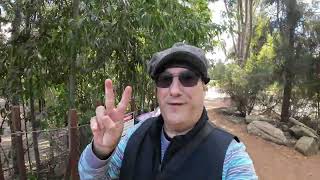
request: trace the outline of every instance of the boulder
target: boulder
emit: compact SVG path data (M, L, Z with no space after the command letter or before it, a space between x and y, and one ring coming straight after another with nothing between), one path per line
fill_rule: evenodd
M240 124L245 122L245 119L242 117L231 115L233 116L228 116L227 119L232 122L236 124Z
M319 139L319 137L314 131L310 130L310 128L303 126L298 125L294 125L294 126L289 129L289 130L292 134L292 135L298 139L304 136L312 137L316 139Z
M284 134L282 130L275 127L269 123L264 121L252 121L247 127L247 131L252 134L257 135L263 138L264 139L271 141L277 144L284 145L288 144L287 143L287 139Z
M231 116L232 115L236 116L240 116L241 113L238 111L236 107L227 107L225 108L221 108L220 110L223 114Z
M260 115L247 115L245 119L246 123L248 124L252 122L253 121L264 121L266 122L273 123L275 120L272 119L267 117L268 116Z
M298 141L294 138L287 138L287 146L292 147L294 147L297 142Z
M288 125L283 124L282 126L281 124L281 127L284 132L288 132L289 130L289 129Z
M273 119L277 120L281 120L281 118L280 114L275 111L270 109L271 110L268 110L260 114L261 115L268 116L266 117L271 117Z
M297 142L295 146L295 149L301 153L306 156L314 155L317 154L319 146L319 142L315 138L311 137L303 136Z

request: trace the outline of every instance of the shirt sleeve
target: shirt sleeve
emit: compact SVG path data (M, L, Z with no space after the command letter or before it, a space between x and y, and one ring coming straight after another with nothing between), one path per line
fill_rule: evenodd
M101 160L93 153L92 148L92 143L89 144L81 154L78 166L79 174L81 180L115 180L119 179L121 164L122 166L123 155L128 141L131 136L140 126L144 121L142 121L130 129L128 131L126 135L122 137L118 145L112 155L106 160Z
M246 148L244 144L240 142L239 144L237 141L233 140L230 144L227 150L224 162L223 169L222 180L257 180L258 176L256 174L254 167L253 162L249 155L246 151Z

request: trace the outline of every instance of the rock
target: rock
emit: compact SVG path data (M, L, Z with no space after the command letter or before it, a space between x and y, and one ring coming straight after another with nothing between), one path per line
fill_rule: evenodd
M282 128L282 130L286 132L290 130L289 129L288 125L283 124L281 128Z
M289 120L289 122L293 123L294 125L298 125L302 127L307 130L309 131L305 131L309 134L311 134L308 136L313 137L315 136L318 140L319 138L319 136L318 136L316 131L313 129L300 122L295 119L290 117Z
M277 144L284 145L288 144L287 143L287 139L284 134L283 131L273 126L269 123L264 121L252 121L247 127L248 133L254 134L259 136L263 138L264 139L271 141Z
M245 122L245 119L243 117L233 116L228 116L227 119L232 122L236 124L240 124Z
M260 114L260 115L264 115L273 119L277 120L281 120L281 118L280 114L273 110L269 110L267 111L266 111Z
M295 146L295 149L301 153L306 156L314 155L318 153L317 152L319 147L319 143L315 138L311 137L303 136L297 142Z
M288 130L292 133L292 135L298 139L302 137L303 136L313 137L317 139L319 139L319 136L312 131L311 132L310 128L306 128L305 126L296 125L292 127Z
M287 146L292 147L294 147L297 142L297 140L293 138L291 138L289 139L288 137L287 142Z
M248 124L252 122L253 121L266 121L264 122L274 123L275 120L272 119L267 117L268 116L260 115L247 115L245 119L246 123Z
M222 113L224 113L226 115L232 116L233 115L237 115L237 117L240 113L237 109L236 107L229 107L227 108L222 108L220 109Z
M284 131L284 135L287 137L291 137L291 136L290 132Z
M258 121L260 119L259 116L255 115L247 115L245 118L246 123L249 124L254 121Z

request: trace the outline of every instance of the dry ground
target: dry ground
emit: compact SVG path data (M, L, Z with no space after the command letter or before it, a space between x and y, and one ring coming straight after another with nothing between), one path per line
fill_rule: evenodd
M227 99L218 99L205 102L208 112L209 117L217 126L221 127L226 130L239 137L242 142L246 145L248 152L253 160L256 171L258 175L260 180L320 180L320 153L317 155L309 157L304 156L292 148L275 144L264 140L258 137L251 135L247 133L245 124L238 125L228 121L226 117L218 112L216 108L229 106L231 102Z

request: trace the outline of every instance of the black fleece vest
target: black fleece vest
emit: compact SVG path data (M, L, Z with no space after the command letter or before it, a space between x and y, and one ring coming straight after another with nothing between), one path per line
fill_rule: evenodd
M204 180L221 179L222 177L223 164L226 151L230 143L234 139L239 140L234 136L222 130L215 127L206 120L208 119L205 108L202 115L202 116L193 129L185 135L174 137L167 150L162 161L161 162L160 143L160 136L163 123L162 117L151 118L147 120L133 133L128 142L124 153L124 157L120 171L120 180Z

